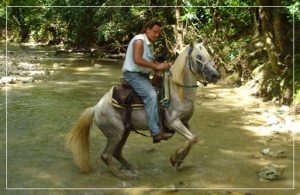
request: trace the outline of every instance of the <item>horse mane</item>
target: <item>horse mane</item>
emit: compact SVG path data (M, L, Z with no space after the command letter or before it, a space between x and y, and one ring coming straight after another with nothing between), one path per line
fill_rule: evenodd
M180 53L178 57L176 59L172 67L171 66L172 78L171 80L174 85L175 89L177 92L181 100L183 100L183 88L178 85L174 84L176 83L182 85L183 85L183 77L185 69L186 62L188 49L188 46L186 46Z

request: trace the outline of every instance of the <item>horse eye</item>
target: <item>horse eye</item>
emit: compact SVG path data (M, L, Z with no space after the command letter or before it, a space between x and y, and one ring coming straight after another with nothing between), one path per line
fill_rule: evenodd
M200 60L202 60L202 56L201 55L197 55L196 58Z

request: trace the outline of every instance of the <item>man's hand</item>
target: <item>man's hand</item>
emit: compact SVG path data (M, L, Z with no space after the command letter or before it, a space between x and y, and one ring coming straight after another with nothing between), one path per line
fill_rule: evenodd
M158 70L166 70L170 68L171 66L171 64L169 63L161 63L157 64L157 65L155 69Z

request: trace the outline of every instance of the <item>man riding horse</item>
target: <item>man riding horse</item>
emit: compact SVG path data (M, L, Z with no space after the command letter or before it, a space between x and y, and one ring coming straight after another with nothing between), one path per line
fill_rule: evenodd
M100 157L115 175L121 178L126 178L129 176L122 172L113 160L114 157L125 168L129 170L134 170L134 168L126 159L122 153L123 147L131 131L150 129L152 134L154 143L170 138L171 134L160 131L159 122L163 123L169 130L176 132L187 140L183 145L178 147L170 157L170 161L171 165L177 168L181 165L191 149L198 139L196 134L190 128L188 124L194 112L194 104L196 97L197 82L203 80L209 83L216 83L219 78L219 74L214 65L214 59L208 52L203 43L196 43L192 42L181 51L171 67L165 63L155 63L153 59L153 51L151 43L156 41L160 33L160 24L156 22L151 22L146 24L142 34L135 36L129 44L123 69L125 79L143 99L145 104L145 109L131 109L131 116L130 125L128 125L128 113L126 109L121 109L114 106L112 102L115 86L102 96L97 103L93 106L86 108L80 116L74 127L68 134L65 139L66 147L71 151L76 164L80 167L83 172L89 172L93 169L90 160L90 129L94 122L106 138L106 145ZM152 69L161 70L166 70L170 69L165 83L169 89L168 106L163 110L164 118L160 122L157 107L158 105L156 93L148 79L149 75Z
M155 89L150 82L149 78L149 74L154 70L164 70L169 69L170 65L166 63L158 63L154 62L153 48L153 44L158 38L160 34L161 30L161 24L156 21L151 21L146 23L142 31L142 33L135 36L133 38L130 42L127 50L126 55L125 61L122 69L124 78L130 85L137 94L141 97L143 101L148 123L149 128L153 139L153 143L157 143L162 140L166 140L174 134L170 133L164 132L160 126L160 120L158 110L158 103L157 94Z

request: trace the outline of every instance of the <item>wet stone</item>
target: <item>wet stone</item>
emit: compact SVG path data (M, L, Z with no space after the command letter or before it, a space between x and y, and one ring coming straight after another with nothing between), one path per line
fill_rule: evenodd
M287 156L287 154L285 150L280 149L276 151L272 151L270 148L266 148L262 150L261 153L262 154L265 156L267 156L275 158L286 158Z
M209 99L216 99L219 97L215 94L208 94L204 96L206 97L204 98Z
M34 79L31 77L20 77L19 80L23 83L27 83L34 82Z
M286 158L287 156L286 151L282 150L279 150L275 152L270 152L269 156L276 158Z
M266 148L264 149L260 152L264 155L268 155L270 152L270 148Z
M276 167L272 165L267 165L269 166L264 167L259 171L257 172L259 177L260 178L268 180L274 180L279 178L283 173L284 169L282 168Z

